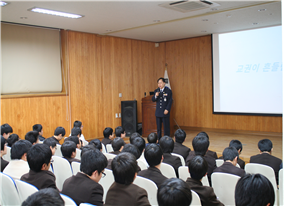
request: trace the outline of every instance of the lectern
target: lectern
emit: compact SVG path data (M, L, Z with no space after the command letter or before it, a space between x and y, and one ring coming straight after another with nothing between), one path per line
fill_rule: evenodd
M148 96L143 98L142 99L142 135L143 137L147 137L150 133L154 132L157 133L157 129L155 113L156 109L156 102L153 102L152 100L152 96ZM173 113L172 108L173 110L173 104L171 109L170 116L170 136L173 136L174 134L174 130ZM162 126L162 137L164 132L163 129L163 124Z

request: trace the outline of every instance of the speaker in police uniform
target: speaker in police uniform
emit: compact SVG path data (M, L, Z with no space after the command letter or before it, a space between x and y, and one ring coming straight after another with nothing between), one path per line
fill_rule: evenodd
M165 79L161 77L157 80L158 86L158 87L154 92L152 99L153 102L156 102L156 112L155 112L157 127L157 131L158 138L159 140L162 136L161 129L162 128L162 124L163 122L164 130L164 135L170 136L170 111L172 103L172 93L171 89L165 86Z

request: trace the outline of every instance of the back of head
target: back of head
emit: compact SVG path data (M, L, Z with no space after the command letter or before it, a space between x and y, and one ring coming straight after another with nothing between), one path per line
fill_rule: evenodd
M150 133L147 138L147 141L150 143L157 143L158 138L156 133Z
M141 154L145 148L146 142L145 144L145 140L141 137L136 137L132 140L131 144L135 145L139 150Z
M92 140L88 143L94 146L99 150L103 149L102 148L102 144L100 140L98 139L94 139Z
M231 140L229 144L229 146L235 147L238 152L239 148L242 152L243 146L242 148L242 143L238 140Z
M19 140L19 136L16 134L12 134L8 137L7 141L7 145L10 147L12 147L12 146L15 142Z
M76 152L76 147L77 147L75 143L72 141L65 141L61 146L61 150L63 157L71 158L69 157L71 157L73 152Z
M15 142L11 148L11 157L12 161L14 159L21 159L24 154L27 153L32 146L32 143L30 141L26 140L20 140L16 142Z
M31 142L32 144L37 143L38 137L39 137L39 133L36 131L28 131L30 132L26 133L25 138L25 140L27 140Z
M22 204L22 206L64 206L64 201L60 195L59 191L53 188L44 188L46 189L42 189L37 192L34 193L27 198Z
M82 157L82 156L85 152L93 150L97 150L97 149L94 145L90 144L87 145L82 147L81 148L81 155L80 153L81 157Z
M105 169L108 164L107 158L106 158L104 154L97 149L95 150L91 150L86 152L82 155L81 160L80 171L90 176L91 176L93 172L97 171L99 175L104 169Z
M55 137L56 136L59 136L61 133L63 138L64 137L66 132L64 128L59 126L59 127L56 128L54 132Z
M128 185L132 183L134 180L135 175L138 169L138 167L136 159L134 155L130 153L126 152L122 153L121 153L114 158L113 158L111 166L114 177L116 183Z
M82 132L80 128L79 127L76 127L72 128L71 132L71 136L81 136Z
M271 152L272 148L273 148L273 144L272 144L271 140L267 139L263 139L258 142L258 147L261 152L268 151L266 152Z
M172 138L168 136L165 136L161 137L161 138L159 143L161 148L164 154L165 153L172 153L172 152L174 148L174 142Z
M75 122L74 120L74 125L73 123L74 127L78 127L81 128L82 126L82 122L77 120Z
M51 138L46 138L43 142L43 144L49 145L48 146L53 148L56 147L56 142L53 138L49 137Z
M111 142L113 150L115 151L119 151L121 148L121 147L125 145L125 143L123 139L119 137L115 137L117 138L114 138L112 142Z
M5 138L1 136L1 151L3 151L5 147L6 141L6 139Z
M5 134L12 133L13 133L13 129L12 128L9 124L5 123L6 124L1 125L1 134L2 136L5 132Z
M209 141L209 135L205 132L200 132L196 135L199 136L204 136L208 138Z
M109 127L106 127L103 132L104 138L107 138L108 139L110 135L114 134L113 133L113 129Z
M194 157L193 157L191 161L189 161L188 167L191 178L198 180L202 179L205 175L207 172L208 168L208 164L207 162L202 156L198 155Z
M157 193L157 197L158 205L161 206L188 206L190 205L192 200L192 196L191 191L187 183L180 179L174 178L169 178L171 179L166 179L159 187Z
M141 155L141 154L139 150L135 145L131 144L125 144L123 149L122 152L128 152L134 155L136 158L137 160Z
M117 137L121 137L121 134L124 134L125 131L123 127L121 126L119 126L115 128L115 136Z
M144 155L145 158L150 167L152 167L156 166L160 164L163 156L163 153L161 148L158 144L152 143L145 148Z
M76 136L71 136L67 137L64 141L73 141L76 145L80 144L80 141L78 137Z
M130 141L131 144L133 140L137 137L141 137L141 135L137 132L133 132L135 133L132 133L129 139Z
M182 144L185 140L186 136L186 134L184 130L180 129L179 129L177 130L176 130L174 135L175 137L175 141Z
M195 154L198 155L204 156L206 153L208 149L209 145L209 139L203 134L195 136L192 142L192 144Z
M235 158L236 157L240 156L239 155L237 150L235 149L237 148L232 147L229 147L225 148L222 154L223 156L224 161L228 161L227 160L233 161Z
M40 124L37 124L33 125L32 129L33 127L33 131L40 132L42 131L42 125Z
M242 177L239 180L236 185L235 192L235 202L236 206L267 206L269 203L272 207L273 206L275 201L275 196L274 189L270 181L264 176L260 174L247 174Z
M30 169L31 170L35 172L40 172L43 164L49 165L52 155L52 153L50 147L44 144L34 144L29 150L27 154L27 159Z

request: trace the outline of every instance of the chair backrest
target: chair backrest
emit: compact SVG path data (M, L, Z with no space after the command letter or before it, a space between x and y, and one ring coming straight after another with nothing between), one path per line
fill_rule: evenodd
M267 178L268 178L272 185L273 185L275 196L275 201L274 206L278 206L278 193L277 184L276 180L275 173L272 167L266 165L255 163L248 163L245 165L245 169L246 173L254 174L258 173L263 175Z
M15 182L10 176L1 172L0 173L0 184L2 188L1 194L1 206L20 206L22 202L20 200L17 190Z
M188 170L188 166L180 166L178 169L179 174L179 178L183 180L184 181L186 181L189 176L190 178L190 174ZM201 181L204 187L205 186L210 186L207 176L206 174L202 179L202 181Z
M171 155L175 156L180 158L182 166L185 166L185 161L183 157L183 156L180 155L176 153L171 153Z
M56 144L57 148L55 152L54 156L57 156L62 157L61 146L62 145L57 144L57 146Z
M168 178L177 178L174 168L170 165L165 163L161 163L160 170L162 174Z
M83 144L83 146L89 145L88 144L89 142L85 140L82 140Z
M192 201L190 205L191 206L201 206L201 201L199 196L195 191L191 190L192 196Z
M210 186L207 175L206 175L202 178L202 182L203 186Z
M117 156L115 154L107 153L102 153L106 156L107 160L112 159Z
M97 206L89 203L88 203L80 203L79 207L80 206Z
M11 147L6 146L7 150L7 152L2 158L7 161L10 162L11 160Z
M216 166L219 167L224 163L224 160L222 159L216 159Z
M278 179L279 177L279 196L278 194L279 198L279 206L283 206L284 201L282 200L284 199L283 192L283 180L284 182L283 177L283 168L279 170Z
M73 173L73 175L76 175L79 171L80 173L80 167L81 163L77 162L72 162L71 165Z
M71 166L69 162L65 159L61 157L57 156L54 156L52 157L54 161L53 164L54 175L56 176L56 184L57 188L61 191L63 186L63 184L65 180L73 175Z
M103 202L105 202L107 193L110 187L114 182L114 177L112 171L113 170L105 169L105 171L104 171L106 175L103 179L103 177L100 179L99 184L101 184L103 188L104 192L103 197Z
M149 179L139 176L137 176L134 181L133 183L144 189L145 189L148 194L148 199L150 203L152 206L156 206L158 205L157 198L157 191L158 189L155 183Z
M216 195L218 198L224 205L235 206L235 188L237 183L240 178L240 177L235 175L224 173L218 172L214 172L216 173L212 173L211 178L212 186Z
M104 144L102 143L101 142L102 146L102 153L106 153L106 148Z
M60 193L61 196L65 203L65 206L77 206L77 205L73 199L66 195Z
M107 153L112 152L114 151L111 144L107 144L106 147L106 149Z
M137 159L138 166L142 169L140 170L144 170L148 168L146 164L143 160L139 159Z
M29 196L38 191L38 188L33 185L23 181L19 180L15 180L15 181L17 188L20 200L21 203L26 200Z
M81 150L77 148L76 149L76 154L75 158L81 160Z

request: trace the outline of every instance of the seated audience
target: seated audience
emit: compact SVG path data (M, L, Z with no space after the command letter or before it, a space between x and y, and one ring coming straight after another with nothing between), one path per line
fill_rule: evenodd
M77 137L79 140L79 144L81 148L82 146L82 140L81 142L80 137L82 133L81 129L79 127L75 127L73 128L72 128L71 132L71 136Z
M56 128L54 132L54 136L53 136L49 138L53 138L55 140L56 144L59 144L60 145L59 141L65 136L66 132L64 128L59 126L59 127Z
M201 183L202 179L206 174L207 176L208 164L207 162L202 156L198 155L190 160L188 166L190 176L186 181L190 188L192 190L198 194L200 198L202 207L203 206L223 206L223 205L217 198L212 187L207 186L203 186L202 181Z
M100 140L98 139L94 139L90 141L89 144L90 145L91 145L95 146L98 150L102 151L102 144Z
M157 186L158 188L162 183L162 182L168 178L161 173L160 168L161 164L163 160L163 153L159 145L154 143L151 143L146 147L144 152L144 156L149 166L148 169L140 171L137 176L141 176L148 179L152 180Z
M54 139L52 138L48 138L44 140L43 144L45 144L49 146L51 150L52 154L52 157L55 153L57 148L57 145Z
M80 140L78 136L70 136L64 139L66 140L63 141L73 141L76 145L77 149L80 149L81 148L81 144Z
M1 171L2 173L4 169L8 164L9 162L3 159L2 157L7 154L7 151L6 142L5 138L1 136Z
M7 146L12 147L12 146L15 142L19 140L19 136L16 134L11 134L6 141L7 141Z
M76 156L76 144L72 141L65 141L61 146L61 150L63 157L64 158L69 161L70 165L73 162L81 162L80 160L75 158Z
M242 143L238 140L231 140L229 144L229 146L235 147L238 152L239 156L241 153L243 148ZM242 159L238 158L240 157L238 156L237 162L242 169L246 168L245 167L245 163Z
M133 154L136 158L137 159L139 159L141 153L140 152L136 146L132 144L125 144L124 148L123 148L121 153L126 152ZM110 161L109 164L110 162L110 167L106 167L111 170L111 164L112 160L108 160ZM141 171L141 169L138 165L138 168L137 173Z
M223 154L224 163L221 166L214 169L214 172L218 172L227 173L239 176L241 177L245 175L245 171L243 169L236 167L237 163L237 160L239 155L237 149L233 147L228 147L224 149Z
M273 146L271 140L267 139L263 139L258 142L258 146L260 153L261 154L255 155L250 157L250 163L256 163L265 165L269 166L274 169L277 185L278 183L278 174L280 169L281 163L282 165L282 160L274 156L272 156Z
M37 124L33 125L32 129L33 127L33 131L35 131L39 133L39 141L43 142L45 139L43 136L43 128L41 124Z
M118 137L122 138L123 140L126 136L126 133L124 128L121 126L119 126L115 128L115 136Z
M109 153L113 154L118 155L122 150L125 144L124 140L122 138L118 137L117 137L115 138L114 138L111 144L112 144L112 147L114 151Z
M27 140L31 142L32 144L33 145L38 143L39 141L39 133L36 131L28 131L30 132L26 133L25 138L25 140Z
M121 153L114 158L112 162L112 171L114 176L115 182L112 184L107 193L105 205L114 206L149 206L150 204L147 197L147 191L142 188L132 183L136 177L137 173L137 162L135 157L133 154L125 152L126 153Z
M129 140L132 145L132 141L137 137L141 137L141 135L137 132L133 132L135 133L132 133L129 139Z
M12 128L9 124L5 123L6 124L1 125L1 136L2 136L7 140L11 133L13 133L13 129Z
M79 137L80 140L86 144L88 144L88 143L85 139L83 133L82 135L83 127L84 127L81 121L76 120L75 122L74 120L74 127L76 127L80 128L81 132L81 135Z
M86 152L93 150L94 150L94 151L98 149L94 146L95 145L89 144L88 145L81 147L81 152L80 156L82 157L82 155Z
M107 166L107 159L101 151L97 150L86 151L82 156L80 168L80 172L64 181L62 193L68 196L73 199L78 206L82 203L88 203L99 206L103 205L103 187L98 183L104 174L105 167Z
M106 127L103 132L104 138L105 139L102 139L101 143L102 143L106 146L107 144L111 144L114 137L113 129L109 127Z
M181 155L184 159L185 161L187 157L188 156L190 151L191 151L190 148L187 147L183 145L184 140L185 142L186 135L185 131L181 129L177 129L179 130L176 130L174 136L175 142L173 152L174 153Z
M10 176L14 179L20 179L22 175L29 172L29 166L27 162L27 153L32 146L31 142L27 140L20 140L16 142L15 142L11 148L11 160L4 170L2 172Z
M65 204L65 203L57 189L49 188L44 188L46 189L42 189L37 192L34 193L27 198L22 204L22 206L64 206Z
M45 144L34 144L30 149L27 154L27 159L30 169L30 171L22 176L20 180L24 181L33 185L39 189L39 190L42 189L51 187L52 188L57 189L55 181L55 175L50 171L49 170L51 162L52 153L50 148Z
M239 179L236 186L235 191L235 205L238 206L273 206L275 201L275 196L274 189L271 183L264 175L258 174L247 174Z
M142 161L146 162L144 158L143 152L144 152L145 147L146 143L144 139L141 137L136 137L132 140L131 144L135 145L139 150L141 154L140 158L138 159L144 160Z
M150 133L147 138L148 143L145 145L147 146L152 143L158 143L158 139L157 134L153 132L154 133Z
M218 159L217 153L213 151L209 150L207 150L206 155L207 155L216 159ZM209 137L207 133L205 132L201 132L196 135L198 136L206 136L208 139L209 141Z
M172 179L167 179L162 183L158 189L157 193L157 197L158 205L161 206L190 206L190 205L192 201L192 196L191 191L187 183L180 179L174 178L170 178ZM161 137L160 142L162 139Z
M178 168L183 165L182 164L180 158L172 155L171 154L174 148L174 142L172 138L168 136L164 136L160 139L159 144L163 152L163 163L166 163L172 166L173 166L174 169L177 177L178 179Z

